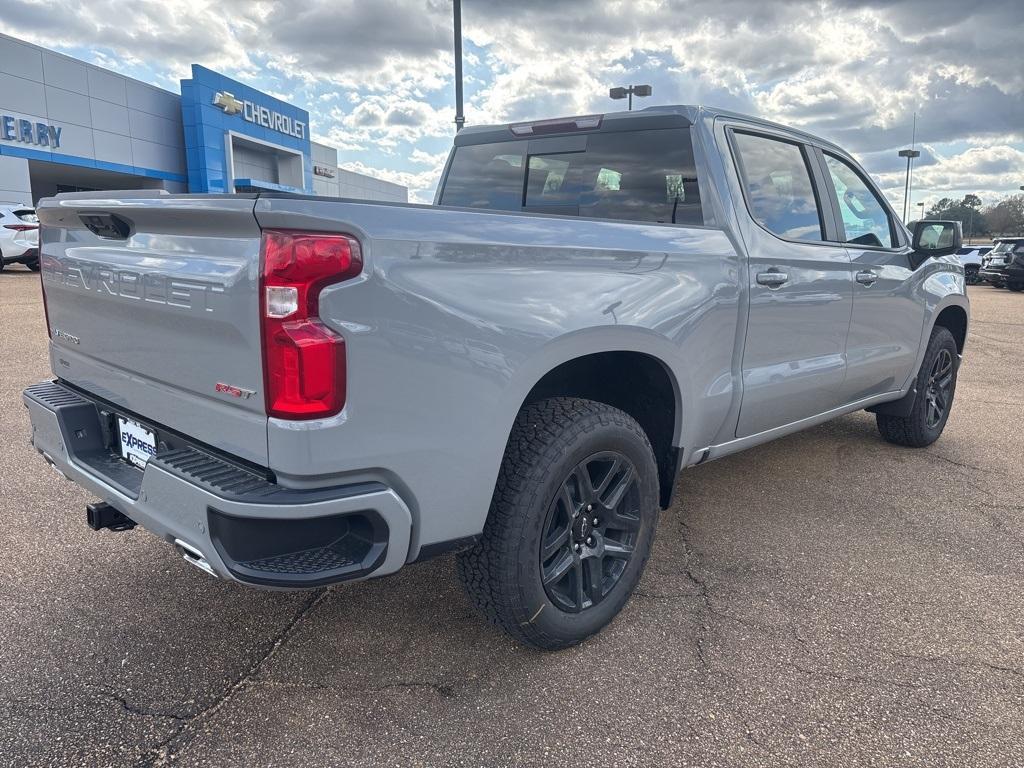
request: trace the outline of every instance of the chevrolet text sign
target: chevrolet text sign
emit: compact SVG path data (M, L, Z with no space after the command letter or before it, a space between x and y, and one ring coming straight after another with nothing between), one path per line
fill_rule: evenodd
M223 110L228 115L240 114L248 122L300 139L305 139L305 123L299 121L263 106L258 105L248 100L239 100L232 94L222 90L214 95L213 104Z

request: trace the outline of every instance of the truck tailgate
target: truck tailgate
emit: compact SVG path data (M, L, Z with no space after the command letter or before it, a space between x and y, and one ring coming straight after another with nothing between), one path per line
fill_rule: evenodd
M149 421L254 462L267 465L267 446L258 297L260 229L253 215L253 198L150 196L117 192L99 196L64 196L40 204L42 278L50 329L53 370L64 380Z

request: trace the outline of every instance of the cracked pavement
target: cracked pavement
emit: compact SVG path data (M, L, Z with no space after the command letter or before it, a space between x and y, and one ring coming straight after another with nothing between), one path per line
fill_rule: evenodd
M28 426L19 391L49 375L37 276L14 266L0 276L0 506L0 766L578 765L768 766L811 765L988 766L1024 764L1024 509L1021 454L1024 297L988 287L971 288L973 323L951 420L940 442L923 452L889 446L879 438L870 415L861 413L683 473L675 506L663 514L649 569L628 608L603 634L575 649L547 655L522 649L475 617L457 586L450 557L409 568L393 578L304 593L257 592L208 578L144 531L93 533L83 522L87 494L50 471L27 445Z

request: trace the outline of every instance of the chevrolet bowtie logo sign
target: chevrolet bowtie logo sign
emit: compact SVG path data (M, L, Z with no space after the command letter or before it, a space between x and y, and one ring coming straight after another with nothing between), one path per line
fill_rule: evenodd
M213 101L213 105L222 109L226 114L231 115L239 114L243 111L244 103L240 100L236 99L230 92L217 92L214 96Z

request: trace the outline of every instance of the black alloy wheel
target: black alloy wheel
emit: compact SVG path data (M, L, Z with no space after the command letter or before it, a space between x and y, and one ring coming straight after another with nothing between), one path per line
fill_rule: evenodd
M511 430L486 522L477 543L457 555L458 574L471 601L487 618L517 640L538 649L553 650L575 645L598 632L618 615L638 584L651 551L659 510L658 469L648 435L632 416L610 405L581 398L559 397L530 402L521 409Z
M937 325L932 331L921 366L915 378L916 392L907 412L902 415L880 412L876 414L876 423L881 434L886 441L903 446L920 448L930 445L942 434L950 414L954 400L959 362L959 348L949 329Z
M641 524L640 495L635 467L626 456L611 450L592 455L578 464L563 481L548 511L541 540L540 563L542 579L547 595L557 607L564 611L576 613L598 605L617 584L633 555Z
M927 405L926 414L926 423L928 427L934 429L942 422L950 405L954 368L955 363L952 355L948 349L941 349L937 355L931 369L927 383L925 395Z

